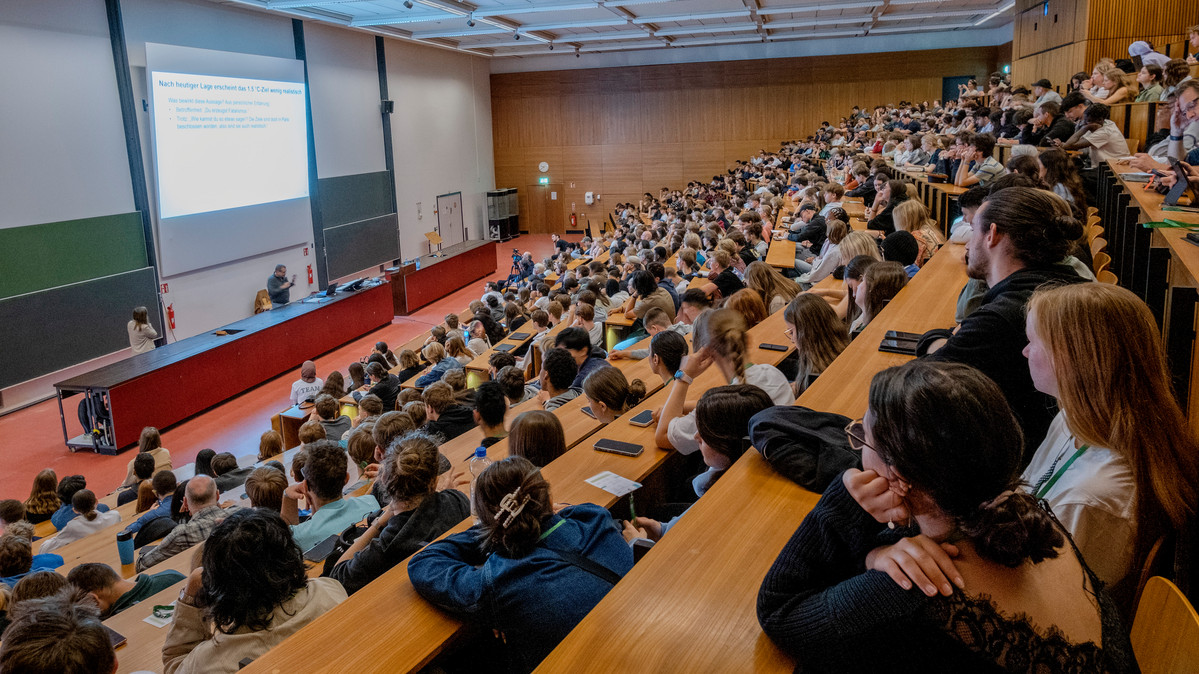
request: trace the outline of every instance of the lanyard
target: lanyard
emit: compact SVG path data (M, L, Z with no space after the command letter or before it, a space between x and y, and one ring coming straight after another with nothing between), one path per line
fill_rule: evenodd
M1084 444L1057 470L1046 483L1042 477L1042 483L1035 490L1035 496L1039 499L1044 497L1078 457L1082 455L1087 450L1089 446ZM1053 471L1053 465L1049 470Z
M542 533L540 537L539 536L539 541L545 539L564 523L566 519L559 519L561 520L548 530Z

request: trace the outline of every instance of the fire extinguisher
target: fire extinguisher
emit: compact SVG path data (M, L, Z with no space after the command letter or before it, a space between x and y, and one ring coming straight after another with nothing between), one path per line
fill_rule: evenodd
M173 330L176 328L175 313L173 309L173 304L169 304L167 308L167 315L169 328Z
M313 283L313 268L310 263L307 267L307 275L308 283L311 284Z
M573 212L570 216L570 223L572 229L577 229L577 216Z

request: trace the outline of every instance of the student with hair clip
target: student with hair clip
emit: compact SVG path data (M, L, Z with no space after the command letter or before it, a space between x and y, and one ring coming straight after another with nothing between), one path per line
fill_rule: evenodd
M434 540L470 515L469 499L455 487L438 491L439 455L436 437L415 430L394 441L388 449L380 467L379 481L389 503L338 560L329 575L343 586L348 594L353 594L384 573L412 555L429 541Z
M697 497L702 497L721 475L750 447L749 430L750 419L756 414L775 405L769 396L759 387L748 384L737 384L708 389L696 404L695 415L697 430L695 439L708 470L693 479L692 486ZM632 522L625 522L623 534L627 541L642 538L658 541L685 513L663 523L647 517L638 517Z
M797 296L784 310L785 331L797 350L799 364L797 377L792 386L797 398L832 363L849 344L850 339L847 325L837 317L836 313L824 299L812 294L806 293Z
M538 467L543 467L567 452L563 426L557 416L545 410L530 410L519 415L513 420L508 438L509 442L508 450L510 456L522 456Z
M427 600L451 614L498 633L503 651L498 658L508 662L508 671L531 672L633 566L633 554L607 510L595 504L568 505L555 513L550 488L537 467L522 456L510 456L487 467L476 479L470 504L478 523L469 530L432 543L409 559L408 575L416 591Z
M751 384L763 389L776 405L789 405L794 403L795 397L791 384L776 367L766 364L754 364L748 361L749 342L745 320L739 312L725 308L702 313L695 322L692 339L692 354L685 359L670 386L667 399L657 417L655 440L660 448L673 448L683 454L691 454L699 449L694 408L695 404L687 400L690 384L710 367L716 367L727 384Z
M861 332L878 314L895 295L906 285L908 278L903 266L897 262L879 262L867 267L854 294L856 307L862 311L850 327L851 339Z
M1110 284L1086 283L1035 291L1028 304L1026 332L1029 342L1024 351L1036 390L1056 398L1060 410L1022 475L1033 495L1046 501L1074 539L1090 565L1118 598L1129 601L1150 548L1164 535L1176 561L1193 555L1199 473L1199 445L1173 395L1172 384L1156 323L1147 306L1130 291ZM1190 564L1175 564L1176 582L1184 592L1193 591Z
M641 402L646 396L646 385L639 379L628 381L623 372L615 367L603 367L592 372L583 382L583 390L595 419L606 424L611 422Z
M903 671L1024 671L1042 666L1056 672L1135 672L1136 663L1115 607L1055 519L1019 486L1021 431L999 388L985 375L965 365L917 360L879 372L872 381L866 415L846 428L851 447L862 454L863 471L851 469L832 482L777 558L761 585L757 605L758 620L767 636L795 658L804 671L893 671L901 652ZM871 484L875 494L860 505L846 485ZM898 502L907 508L898 523L893 513Z

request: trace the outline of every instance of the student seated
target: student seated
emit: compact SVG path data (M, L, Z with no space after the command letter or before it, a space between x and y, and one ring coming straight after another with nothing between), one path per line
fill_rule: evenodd
M130 485L119 487L117 491L117 503L118 507L137 500L139 489L143 483L150 479L154 471L154 456L140 452L133 460L134 482Z
M111 674L117 671L117 659L108 633L101 621L99 611L93 599L64 590L50 596L22 601L9 613L11 622L4 633L5 638L0 646L0 671L26 674Z
M1071 268L1057 263L1066 257L1074 241L1082 236L1082 225L1072 217L1069 206L1059 197L1045 190L1023 187L1009 187L989 195L976 214L967 248L968 256L967 275L985 281L989 287L980 306L966 317L954 332L937 331L927 334L921 345L933 360L962 362L980 369L997 382L1021 424L1029 457L1044 438L1054 415L1052 398L1034 389L1022 351L1028 343L1025 333L1025 304L1033 292L1044 283L1069 284L1084 281Z
M697 497L702 497L715 482L751 446L748 439L750 420L754 415L773 406L773 401L761 388L748 384L738 384L708 389L696 404L695 415L697 430L695 439L700 449L707 470L692 480L692 486ZM685 513L664 523L647 517L638 517L632 522L625 522L623 534L627 541L642 537L657 542Z
M427 373L419 377L415 383L418 388L425 388L436 382L440 381L447 371L463 368L462 362L448 355L442 345L435 343L431 343L422 350L423 357L433 365Z
M590 336L586 330L568 327L562 330L556 335L554 344L556 348L564 349L570 353L574 360L577 367L577 373L569 387L573 388L581 388L583 381L589 374L597 369L610 366L606 359L606 353L601 349L592 346Z
M472 409L456 401L452 387L444 382L438 382L425 389L422 395L427 421L422 428L425 432L437 435L447 442L476 426Z
M305 361L301 367L299 379L292 384L289 400L293 406L314 399L324 386L323 380L317 377L316 364L312 361Z
M148 453L155 459L151 474L160 470L172 470L172 464L169 451L162 447L161 435L156 427L146 427L142 430L139 440L139 454ZM132 486L138 481L134 473L134 462L136 455L129 463L126 477L121 486Z
M125 528L123 532L136 533L153 520L165 517L170 517L172 503L177 483L174 473L168 470L156 472L150 480L156 497L156 501L153 507L141 514L139 518Z
M219 491L223 493L228 492L243 484L253 470L255 466L239 467L237 458L231 452L221 452L213 458L212 465L215 476L214 480Z
M726 384L752 384L764 390L776 405L789 405L795 402L794 391L784 375L772 365L748 362L746 358L749 344L745 319L737 312L727 308L706 312L696 320L692 336L692 355L685 361L670 387L667 399L658 417L655 439L659 447L674 449L683 454L691 454L699 449L694 409L696 403L686 400L690 384L710 367L716 367Z
M202 565L192 572L178 602L162 650L164 671L170 674L181 672L237 672L241 660L257 658L347 598L344 589L331 578L307 578L302 552L280 515L253 507L236 512L213 531L203 548Z
M38 571L55 569L63 565L64 561L60 555L40 552L35 556L32 551L33 526L27 524L15 523L7 528L7 533L0 535L0 583L12 588L25 576Z
M70 475L63 478L58 484L57 495L61 504L60 508L52 515L50 519L56 530L60 531L73 519L79 515L72 506L72 500L75 493L87 486L86 479L81 475ZM104 513L109 511L109 507L104 504L99 504L95 507L99 512Z
M471 515L468 497L454 487L438 491L439 457L436 438L416 430L401 437L391 444L381 464L378 482L389 503L339 559L330 576L341 584L351 595L423 547Z
M67 581L76 588L91 595L97 601L102 618L107 618L119 613L186 578L182 573L169 569L156 574L139 574L132 580L124 579L107 564L97 563L84 563L72 569L67 576Z
M56 473L50 469L43 469L34 477L29 498L24 502L26 514L24 518L35 525L49 520L62 505L57 494L58 480Z
M352 420L347 416L341 413L341 404L339 399L329 395L322 395L316 399L314 410L316 417L324 428L326 432L326 437L338 442L352 427Z
M681 336L690 333L691 325L682 322L671 323L668 314L655 306L647 312L643 320L646 331L652 338L665 331L673 332ZM614 349L609 354L609 360L631 359L639 360L649 355L649 349L628 349ZM681 311L678 316L683 317L687 312ZM694 291L698 294L702 295L701 291ZM686 308L688 306L685 302L682 306Z
M407 572L414 587L422 597L459 618L476 621L481 627L502 633L511 670L530 672L574 627L632 567L632 553L607 509L591 504L568 506L554 513L550 489L537 467L523 457L513 456L489 465L475 480L472 507L479 523L469 530L430 544L410 559Z
M536 392L527 390L523 370L515 366L506 366L497 372L493 380L500 385L510 407L520 404L531 398L536 396Z
M852 469L833 481L777 558L761 585L757 605L758 619L767 637L796 658L800 668L824 671L884 671L895 668L896 653L903 652L904 670L958 672L1024 670L1032 663L1051 663L1053 671L1136 672L1132 651L1113 604L1054 519L1029 494L1019 491L1022 433L995 382L963 364L916 361L878 373L872 381L865 417L846 428L852 448L861 452L864 472ZM902 501L909 513L893 531L870 514L878 502L886 509ZM880 483L866 508L856 502L845 485L859 481Z
M629 382L622 371L613 367L605 367L595 371L583 382L583 390L594 418L604 424L610 423L643 400L646 394L646 387L640 379L635 379Z
M44 541L40 549L43 553L50 553L68 544L79 540L120 522L121 516L117 511L99 512L97 508L97 500L94 493L86 489L81 489L75 493L72 499L72 508L78 516L70 521L58 534Z
M474 392L474 409L472 413L475 422L484 435L479 444L484 447L490 447L509 435L503 423L508 410L508 403L501 386L495 382L484 382L477 387Z
M906 284L908 279L907 273L899 262L878 262L868 267L863 274L854 295L856 306L861 312L850 327L851 339L862 331Z
M564 454L567 450L563 426L557 416L544 410L532 410L519 414L512 422L508 450L510 456L522 456L538 467L543 467Z
M542 366L536 385L528 385L525 392L536 396L545 410L554 410L582 393L581 387L573 386L579 372L575 357L565 348L553 348L546 351L542 359Z
M797 397L812 384L849 344L850 339L847 325L838 318L831 306L822 297L806 293L797 296L784 310L785 331L797 351L799 363L797 376L792 387Z
M140 551L136 567L137 571L141 572L205 540L216 526L228 516L240 509L235 504L223 510L218 503L219 493L213 478L203 475L196 475L186 482L185 495L185 504L190 517L186 522L177 526L156 546L145 546Z
M250 502L251 507L264 509L281 514L284 493L289 484L284 472L272 466L268 465L256 468L251 472L244 485L246 495Z
M369 494L355 497L343 497L343 489L350 481L347 453L336 443L330 440L322 440L305 447L307 458L302 471L304 481L290 486L285 490L282 511L283 519L292 525L292 535L297 546L306 551L333 535L339 534L348 526L362 519L364 515L377 509L379 505L375 498ZM299 522L298 501L305 498L313 514L304 522Z
M400 352L398 359L401 369L396 376L402 382L408 381L419 373L423 368L420 358L417 353L409 349L405 349Z
M1169 535L1176 559L1192 547L1199 477L1199 446L1175 397L1156 322L1147 306L1129 290L1100 282L1037 290L1028 302L1026 355L1034 387L1055 398L1060 409L1022 476L1033 496L1047 501L1055 516L1066 527L1094 573L1111 588L1115 597L1129 602L1149 550L1162 535ZM1193 576L1175 579L1180 587L1188 588ZM1183 563L1174 568L1189 571L1191 565Z

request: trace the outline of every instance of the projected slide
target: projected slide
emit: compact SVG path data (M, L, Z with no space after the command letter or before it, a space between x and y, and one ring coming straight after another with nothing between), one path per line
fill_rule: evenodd
M153 71L150 76L153 100L160 218L169 218L299 198L308 196L307 132L305 112L305 87L304 83Z

